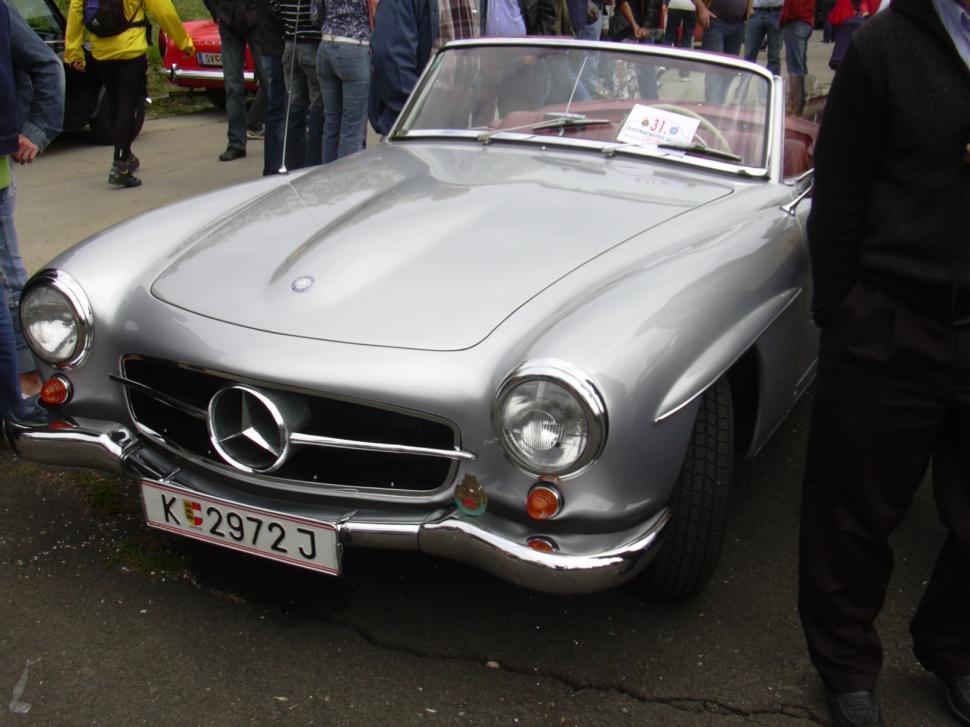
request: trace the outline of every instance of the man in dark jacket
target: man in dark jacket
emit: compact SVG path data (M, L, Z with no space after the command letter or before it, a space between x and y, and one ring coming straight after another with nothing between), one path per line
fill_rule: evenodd
M203 0L219 28L222 55L228 129L228 144L226 150L218 156L221 161L230 161L246 156L247 124L244 79L245 53L247 44L257 68L257 76L262 77L260 52L257 37L257 21L258 17L256 0Z
M442 43L438 1L434 0L382 0L378 6L374 31L371 38L372 68L369 105L369 117L374 130L383 135L389 131L435 49ZM555 12L552 0L517 0L526 35L552 35ZM485 35L489 14L488 5L501 0L467 0L467 4L476 5L481 23L468 34L452 29L448 40Z
M883 656L874 622L885 597L894 558L887 538L901 521L931 461L936 504L948 533L911 627L916 659L941 681L951 710L965 724L970 724L970 236L970 0L893 0L890 9L869 19L856 34L831 89L815 151L815 192L808 228L814 283L813 315L821 328L818 376L806 464L801 519L799 608L811 658L825 685L835 725L881 725L874 691Z

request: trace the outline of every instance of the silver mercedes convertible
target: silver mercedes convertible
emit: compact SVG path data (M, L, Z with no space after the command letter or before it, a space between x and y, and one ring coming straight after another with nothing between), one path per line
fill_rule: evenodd
M12 450L32 461L106 469L138 480L147 526L324 573L339 574L355 548L411 549L464 562L530 589L563 593L599 591L637 576L651 593L670 598L689 597L709 581L721 549L734 461L757 453L811 380L816 352L804 224L810 205L812 147L816 126L809 114L788 114L783 80L736 58L650 46L547 40L483 40L452 43L433 58L384 144L332 164L224 189L130 219L71 248L30 279L21 302L22 323L46 379L43 392L7 415L2 430Z

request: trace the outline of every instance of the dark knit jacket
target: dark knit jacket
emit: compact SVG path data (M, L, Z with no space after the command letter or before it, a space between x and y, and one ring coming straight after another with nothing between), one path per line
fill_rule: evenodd
M815 150L815 191L808 229L814 284L813 312L818 325L825 325L859 279L941 321L970 316L970 168L965 149L970 140L970 73L929 0L892 0L891 8L870 18L857 33L833 81Z

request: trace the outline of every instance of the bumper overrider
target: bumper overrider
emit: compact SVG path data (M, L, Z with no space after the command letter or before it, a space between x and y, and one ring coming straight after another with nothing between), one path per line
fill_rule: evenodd
M462 562L532 590L566 594L593 592L609 588L635 577L655 554L662 530L671 515L666 508L632 529L614 533L556 537L557 552L540 552L525 545L530 528L488 512L473 518L452 507L401 513L309 505L276 500L231 487L203 473L182 470L170 455L144 444L129 428L115 422L87 419L72 420L69 427L54 419L29 399L8 413L2 423L3 438L12 451L30 461L59 466L74 466L97 469L137 479L147 479L248 506L331 524L336 530L339 553L344 546L414 550Z

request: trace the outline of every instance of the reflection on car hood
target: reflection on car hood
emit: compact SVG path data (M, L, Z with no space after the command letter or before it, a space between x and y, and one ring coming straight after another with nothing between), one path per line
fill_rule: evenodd
M730 193L730 187L664 165L518 147L407 143L386 145L306 174L224 217L187 242L154 283L152 292L160 299L199 314L243 326L297 336L361 344L437 350L458 350L476 345L526 301L605 250L684 211Z

